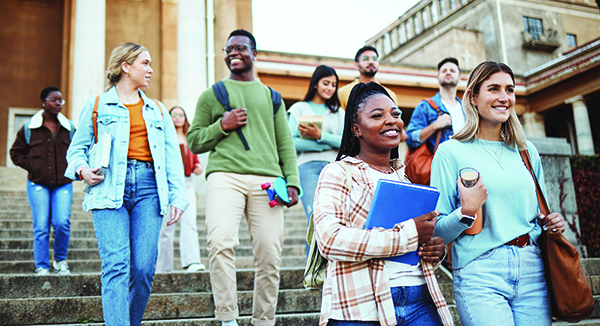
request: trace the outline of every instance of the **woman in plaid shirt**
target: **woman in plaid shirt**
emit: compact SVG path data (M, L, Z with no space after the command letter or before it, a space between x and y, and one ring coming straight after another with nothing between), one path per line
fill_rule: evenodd
M329 261L323 291L320 325L408 325L453 325L451 317L434 275L433 266L439 264L444 255L444 243L441 238L433 237L438 211L432 212L395 225L392 229L378 229L365 230L364 226L373 197L376 183L380 178L408 182L404 176L403 165L398 159L397 149L403 125L400 111L383 88L376 83L357 84L351 92L345 115L345 124L341 146L336 161L326 166L321 173L314 201L315 231L320 252ZM417 249L421 258L419 264L415 266L381 259L400 255ZM347 183L347 172L351 175L351 187Z

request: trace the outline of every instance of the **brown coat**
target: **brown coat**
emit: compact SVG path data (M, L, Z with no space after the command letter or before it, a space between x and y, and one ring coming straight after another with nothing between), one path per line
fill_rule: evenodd
M24 127L20 129L14 142L10 150L10 155L14 164L28 171L28 180L37 184L58 184L60 185L70 183L72 180L65 177L64 174L67 166L66 155L70 142L70 132L61 125L60 126L54 141L50 130L43 126L31 130L30 144L27 144L25 136Z

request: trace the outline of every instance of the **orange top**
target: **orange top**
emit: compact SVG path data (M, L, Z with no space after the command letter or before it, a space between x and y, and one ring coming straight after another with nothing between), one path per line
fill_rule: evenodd
M138 103L134 104L125 105L129 111L130 115L130 135L127 159L136 159L142 161L151 162L153 161L150 150L145 122L142 115L144 103L141 97Z

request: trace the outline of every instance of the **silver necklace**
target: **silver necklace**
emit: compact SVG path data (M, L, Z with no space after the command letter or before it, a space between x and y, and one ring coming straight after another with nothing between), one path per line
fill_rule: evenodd
M480 145L491 158L497 162L503 171L505 170L500 162L502 157L504 145L505 144L501 143L500 144L499 148L495 150L495 151L491 149L486 145L478 139L477 140L477 141ZM499 157L498 155L498 151L500 151Z

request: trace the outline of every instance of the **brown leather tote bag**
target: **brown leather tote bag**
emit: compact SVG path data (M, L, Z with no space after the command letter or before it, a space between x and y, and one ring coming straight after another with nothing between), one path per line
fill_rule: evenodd
M437 136L434 153L431 153L427 147L426 142L414 150L410 149L407 153L404 160L405 168L405 173L412 183L430 186L431 167L433 156L439 145L441 136L441 131L437 131ZM438 108L435 102L429 98L430 99L423 99L428 102L430 106L436 110L439 117L443 114Z
M561 320L574 323L578 322L589 317L594 309L594 300L590 286L580 263L579 251L564 237L561 231L555 232L549 231L543 231L538 241L542 251L547 285L550 296L552 315ZM538 200L541 213L547 216L551 213L531 165L529 154L527 150L521 150L520 155L535 181Z

